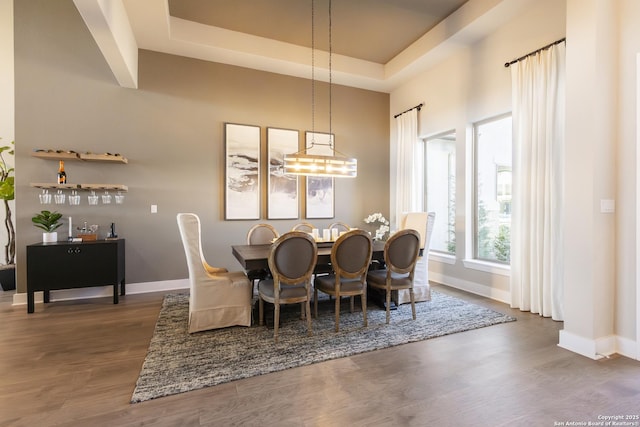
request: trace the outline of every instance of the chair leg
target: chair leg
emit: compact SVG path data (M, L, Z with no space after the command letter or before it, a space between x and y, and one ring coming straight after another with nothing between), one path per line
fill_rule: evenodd
M316 319L318 316L318 292L316 288L314 286L314 315Z
M413 320L416 320L416 317L415 300L413 287L409 289L410 294L410 298L412 310Z
M350 299L350 312L353 313L354 311L354 301L355 297L353 296L351 296Z
M390 322L390 315L391 295L391 291L392 290L388 289L386 291L386 324L389 324Z
M274 304L274 340L277 344L278 336L279 323L280 311L280 304L276 301Z
M337 294L336 296L335 307L335 332L339 332L339 328L340 310L340 298Z
M264 302L261 297L260 299L259 297L259 326L262 326L264 323Z
M311 299L307 298L306 305L306 311L308 315L306 316L307 320L308 336L313 336L312 329L311 311L310 304L310 300Z
M368 327L367 310L367 301L366 286L365 288L362 295L361 296L362 309L363 315L364 327Z

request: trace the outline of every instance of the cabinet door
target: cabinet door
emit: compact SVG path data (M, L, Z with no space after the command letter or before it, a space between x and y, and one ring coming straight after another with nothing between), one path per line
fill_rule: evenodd
M72 287L92 285L96 286L103 285L112 285L117 283L117 258L116 253L117 245L110 243L99 243L93 244L74 246L72 253L67 253L67 262L70 263L69 267L72 271L69 276L72 278Z
M105 243L85 244L71 245L73 244L28 247L28 283L34 290L53 289L63 289L90 286L111 285L117 283L117 244L109 242Z

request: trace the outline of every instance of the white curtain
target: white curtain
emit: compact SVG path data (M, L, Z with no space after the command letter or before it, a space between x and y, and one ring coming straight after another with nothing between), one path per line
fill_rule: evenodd
M419 155L422 149L418 139L418 110L415 108L407 112L396 117L397 137L397 167L395 216L396 220L396 229L400 229L402 214L407 212L424 211L423 200L424 193L423 184L423 180L421 177L421 163L423 156Z
M563 228L561 223L563 198L562 167L563 161L565 108L564 96L565 64L565 41L511 65L512 85L514 150L513 155L513 206L511 238L511 285L512 307L558 320L563 320L563 273L562 252Z

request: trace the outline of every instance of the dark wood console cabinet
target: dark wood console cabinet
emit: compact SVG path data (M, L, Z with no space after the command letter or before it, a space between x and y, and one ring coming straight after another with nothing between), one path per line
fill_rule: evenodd
M34 313L34 292L44 291L44 303L49 303L49 291L54 290L113 285L113 303L118 304L118 286L120 286L120 294L125 296L125 239L116 240L106 240L79 242L38 243L27 246L27 307L28 313Z

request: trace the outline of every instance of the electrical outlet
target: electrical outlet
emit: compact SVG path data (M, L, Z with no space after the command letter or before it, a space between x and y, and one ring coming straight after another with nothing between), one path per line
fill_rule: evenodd
M156 213L158 212L158 208L157 205L153 204L151 206L151 213Z

